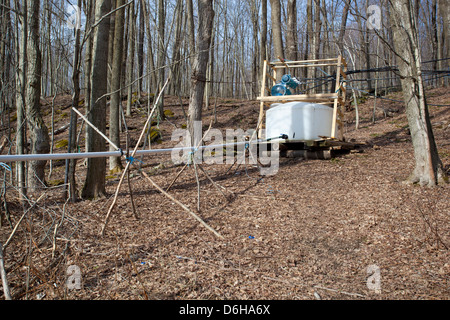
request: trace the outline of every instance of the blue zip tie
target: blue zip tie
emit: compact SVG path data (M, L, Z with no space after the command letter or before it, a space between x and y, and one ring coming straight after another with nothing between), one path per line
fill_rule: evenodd
M195 150L189 152L188 162L187 163L188 167L190 167L190 164L195 162L193 161L192 160L194 155L198 150L198 148L193 149Z
M143 163L142 161L131 156L127 157L126 156L126 160L130 162L132 164L135 162L133 161L137 161L136 160L143 164Z
M11 167L6 164L7 163L0 162L0 166L1 166L8 171L11 171Z

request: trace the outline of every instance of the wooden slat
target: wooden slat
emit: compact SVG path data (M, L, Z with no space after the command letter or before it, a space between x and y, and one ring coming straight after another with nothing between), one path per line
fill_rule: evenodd
M289 64L303 63L320 62L338 61L338 58L328 58L326 59L321 59L305 60L287 61L285 61L284 63ZM284 62L279 61L273 61L269 63L272 65L278 64L282 64Z
M322 93L320 94L303 94L297 95L275 96L267 96L257 97L257 100L264 101L279 101L283 100L288 101L293 101L297 100L300 101L310 100L314 101L317 100L321 101L337 99L339 94L335 93Z
M260 106L260 110L258 120L257 128L256 128L258 136L258 138L261 138L262 132L262 123L264 116L264 103L265 102L261 101ZM268 61L264 60L263 67L263 76L261 84L261 96L264 97L264 94L266 86L266 79L267 71L266 73L267 66L267 62Z
M270 78L275 82L276 82L276 80L270 73L266 73L266 75Z
M290 68L296 68L311 67L315 67L332 66L337 66L337 64L335 63L327 63L323 64L305 64L293 65L289 65ZM282 65L279 65L272 67L276 69L281 69L286 68L286 67Z

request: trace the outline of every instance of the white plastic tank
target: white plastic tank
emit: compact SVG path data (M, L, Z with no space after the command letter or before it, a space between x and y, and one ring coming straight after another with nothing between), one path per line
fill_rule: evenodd
M305 102L291 102L280 104L274 104L266 111L266 138L273 138L278 137L282 134L288 134L288 140L317 140L324 136L330 137L332 128L333 108L323 105Z

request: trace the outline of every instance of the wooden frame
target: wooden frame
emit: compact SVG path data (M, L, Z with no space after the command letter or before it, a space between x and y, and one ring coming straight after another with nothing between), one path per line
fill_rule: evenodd
M280 58L279 61L271 62L264 61L261 88L261 95L256 99L260 101L260 110L258 122L258 137L261 138L263 125L264 113L264 106L274 103L282 103L291 101L308 102L329 105L333 108L332 128L329 136L323 139L334 139L343 141L344 114L342 110L346 102L346 81L347 64L345 60L341 55L336 58L294 61L286 61ZM267 76L272 80L274 86L277 81L277 74L279 70L287 69L288 73L291 69L307 67L315 68L320 67L335 67L335 85L334 92L329 93L303 94L280 96L275 96L265 95L266 91L271 92L266 86ZM271 73L267 71L269 66Z

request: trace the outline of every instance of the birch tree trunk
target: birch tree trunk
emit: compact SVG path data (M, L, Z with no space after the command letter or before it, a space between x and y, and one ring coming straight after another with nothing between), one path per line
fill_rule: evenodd
M27 118L30 132L31 150L32 154L48 153L50 149L49 133L41 114L40 100L41 88L41 54L39 46L39 24L40 0L32 0L28 2L28 32L27 55L28 64L27 77L26 97L25 101L27 110ZM45 170L46 160L29 161L28 172L28 188L34 191L45 187Z
M106 133L106 97L99 99L107 93L107 68L108 58L109 16L105 15L110 11L111 5L111 0L100 0L95 2L95 23L97 23L92 45L92 64L90 76L91 87L90 104L90 110L88 110L88 120L102 132ZM82 192L82 198L87 199L96 199L106 196L105 184L106 162L106 158L91 158L87 160L87 172L85 181ZM87 152L105 151L106 147L106 143L104 139L89 126L87 127Z
M409 126L414 149L415 167L412 173L407 180L408 183L417 183L424 186L433 186L446 180L445 173L439 156L434 138L426 101L421 70L421 65L420 46L418 38L417 22L415 16L413 5L409 0L389 0L392 7L390 18L393 31L394 46L398 60L399 70Z

